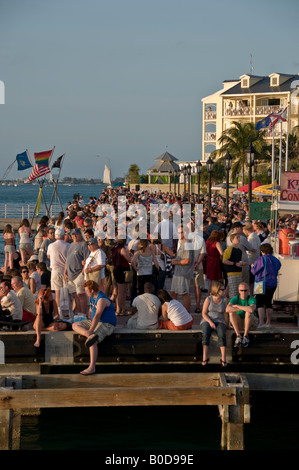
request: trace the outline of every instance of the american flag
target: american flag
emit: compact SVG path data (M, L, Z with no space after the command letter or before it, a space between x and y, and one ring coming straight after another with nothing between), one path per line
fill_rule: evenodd
M272 113L270 116L271 121L269 125L269 130L270 132L273 128L279 121L286 122L287 118L287 106L283 111L282 109L277 113Z
M48 173L50 173L50 169L48 165L41 166L37 164L36 164L33 169L27 181L28 182L32 181Z

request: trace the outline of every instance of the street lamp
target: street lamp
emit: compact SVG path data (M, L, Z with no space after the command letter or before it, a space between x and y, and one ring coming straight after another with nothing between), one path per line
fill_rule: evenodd
M198 185L198 204L200 200L200 175L202 167L202 165L199 159L196 164L197 179Z
M206 163L207 167L208 175L209 178L208 183L208 204L209 210L211 207L211 176L213 169L214 162L213 161L210 156Z
M183 169L184 181L184 195L186 192L186 182L187 170L188 172L187 168L187 165L184 165Z
M178 178L178 196L180 196L180 177L181 171L180 169L176 171Z
M188 163L187 168L188 182L189 198L191 198L191 165L189 164Z
M226 179L226 214L228 218L229 212L229 173L231 169L232 161L232 156L227 152L225 156L225 161Z
M249 204L251 203L252 197L252 168L254 164L255 150L251 143L250 144L246 152L247 159L247 163L249 168L249 177L248 190Z

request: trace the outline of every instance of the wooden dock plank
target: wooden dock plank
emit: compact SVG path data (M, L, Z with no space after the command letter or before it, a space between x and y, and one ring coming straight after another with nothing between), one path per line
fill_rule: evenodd
M126 373L116 373L114 374L97 374L90 376L83 376L79 374L57 374L29 375L22 375L22 389L29 389L54 388L56 389L65 388L76 388L93 387L91 388L120 387L163 387L216 387L220 386L219 373L205 373L201 374L195 373ZM10 386L14 386L14 381L18 379L10 376L9 383Z
M71 389L59 389L59 392L55 389L21 390L9 390L2 387L0 390L0 409L45 408L91 407L102 406L175 406L179 405L183 406L198 405L231 405L236 404L236 394L234 388L226 390L216 387L174 387L170 388L158 387L129 387L83 388Z

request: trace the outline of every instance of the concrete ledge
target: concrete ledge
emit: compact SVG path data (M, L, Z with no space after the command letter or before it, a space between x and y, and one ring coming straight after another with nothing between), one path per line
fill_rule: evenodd
M135 330L124 328L115 328L114 333L99 344L99 357L98 362L113 363L129 362L144 363L154 362L167 363L173 362L180 363L201 363L202 355L202 331L198 329L181 331L161 330ZM85 338L73 331L51 332L42 332L42 341L39 349L34 346L36 336L34 331L0 332L0 350L2 357L0 361L0 371L2 371L2 365L6 367L17 364L34 365L48 364L53 365L76 365L89 362L89 351L85 344ZM247 348L234 348L235 334L233 330L227 330L227 359L229 363L237 364L292 364L291 357L299 339L299 329L289 329L283 328L272 331L257 330L249 333L250 343ZM211 337L209 351L210 363L219 364L220 353L217 335L213 334Z

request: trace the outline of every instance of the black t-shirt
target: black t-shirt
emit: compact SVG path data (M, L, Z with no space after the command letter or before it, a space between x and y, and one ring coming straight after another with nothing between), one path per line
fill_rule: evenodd
M50 287L51 281L51 272L47 270L47 271L44 272L41 276L41 285L45 285L46 287Z

